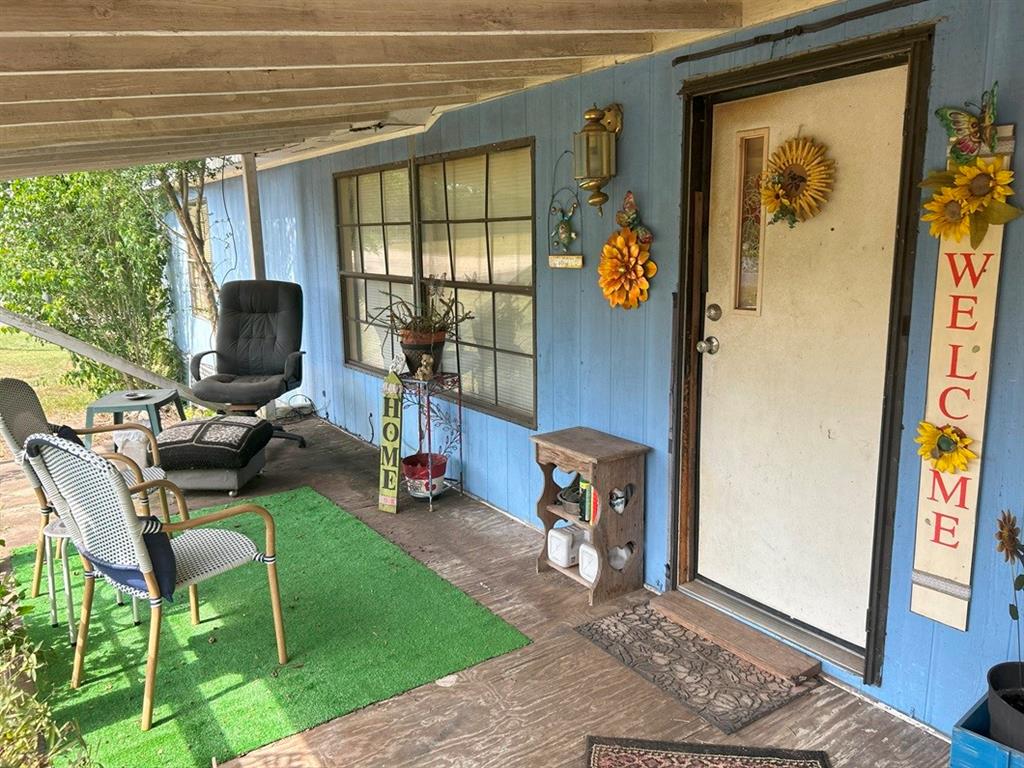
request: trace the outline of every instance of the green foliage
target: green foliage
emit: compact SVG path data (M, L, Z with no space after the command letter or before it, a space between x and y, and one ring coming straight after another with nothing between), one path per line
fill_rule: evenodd
M43 768L52 764L53 759L59 755L61 764L75 768L88 768L94 765L76 728L70 724L59 725L55 722L49 704L36 696L33 690L40 664L38 648L30 642L19 618L28 611L28 606L21 606L13 574L0 572L0 766L23 766L27 768Z
M91 172L0 182L0 301L5 307L37 319L75 337L171 378L180 377L181 357L169 334L170 299L164 273L169 248L159 217L167 210L165 197L146 169L128 169L108 172ZM129 377L90 360L74 355L72 369L66 376L69 381L85 385L97 395L112 389L138 386Z

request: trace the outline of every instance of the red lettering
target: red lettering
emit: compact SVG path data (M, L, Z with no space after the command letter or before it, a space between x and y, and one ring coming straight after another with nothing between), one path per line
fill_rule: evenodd
M955 506L962 509L967 509L966 503L967 485L971 478L965 475L961 475L956 481L951 489L947 490L943 480L943 475L937 469L932 469L932 489L931 494L928 498L932 501L938 501L936 490L944 502L948 504L956 492L958 498Z
M977 326L977 320L971 326L963 326L958 324L960 315L964 315L973 319L974 306L977 302L977 297L972 295L967 295L951 294L951 312L950 323L947 327L948 329L965 330L974 330ZM961 307L961 301L971 301L972 305L965 307Z
M950 368L947 377L950 378L966 380L973 380L977 377L977 372L967 375L961 374L957 372L960 351L964 345L950 344L949 346L951 351L950 362Z
M958 548L960 542L955 539L956 535L956 527L959 523L959 519L953 516L944 514L937 511L933 513L935 519L932 542L944 546L954 549ZM943 519L953 520L953 525L949 527L943 527ZM944 541L942 538L943 534L948 534L954 538L950 541Z
M970 389L958 386L949 386L940 393L938 400L938 405L940 410L945 417L951 420L961 420L967 418L967 414L955 415L949 413L947 402L948 397L951 392L955 391L963 393L969 402L971 395Z
M976 289L981 277L985 272L993 253L984 253L985 259L980 270L976 270L974 266L974 258L976 254L972 252L958 254L949 251L945 255L948 261L951 273L958 288L965 274L969 274L972 286ZM964 257L964 267L958 270L956 260L957 255Z

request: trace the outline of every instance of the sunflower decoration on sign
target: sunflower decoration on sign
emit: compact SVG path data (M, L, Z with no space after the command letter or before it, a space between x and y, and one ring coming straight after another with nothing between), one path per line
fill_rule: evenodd
M650 257L649 249L654 237L649 229L642 224L632 191L627 192L622 209L617 215L617 223L622 227L611 235L603 248L599 267L599 285L612 308L617 306L627 309L634 309L647 300L650 286L649 280L657 273L657 265Z
M1012 194L1013 171L1003 167L1003 157L997 154L997 132L995 124L997 82L983 93L978 115L969 110L974 104L968 103L963 108L945 107L937 109L936 115L947 131L950 144L949 151L950 161L948 169L932 171L919 186L934 189L931 199L925 203L922 221L929 223L931 236L960 242L968 236L972 248L977 248L985 236L989 226L1005 224L1021 215L1022 210L1006 201Z
M948 424L938 427L926 421L920 421L918 428L918 437L914 439L919 445L918 454L931 463L932 467L940 472L951 474L966 470L969 461L978 458L978 454L969 448L974 441L959 428Z
M817 215L831 192L834 178L834 161L826 157L827 148L810 138L793 137L787 140L772 153L762 178L761 189L761 202L771 216L769 224L784 220L792 227Z
M989 226L1005 224L1021 215L1022 210L1005 201L1014 193L1011 187L1014 177L1013 171L1004 168L1002 156L980 157L947 171L933 171L920 186L935 188L932 198L924 204L925 213L921 220L930 223L930 234L937 238L946 238L958 242L969 236L971 248L977 248L986 235Z

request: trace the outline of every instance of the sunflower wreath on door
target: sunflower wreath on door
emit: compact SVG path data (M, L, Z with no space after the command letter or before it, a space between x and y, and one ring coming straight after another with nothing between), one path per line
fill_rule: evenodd
M773 224L780 221L786 221L790 227L816 216L827 201L832 190L835 166L834 161L826 156L827 147L811 138L792 137L783 142L770 156L761 184L761 199L766 210L771 216L768 223Z

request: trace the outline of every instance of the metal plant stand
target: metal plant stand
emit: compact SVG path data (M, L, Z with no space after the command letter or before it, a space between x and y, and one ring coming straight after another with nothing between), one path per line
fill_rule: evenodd
M438 372L428 381L417 379L411 374L400 375L403 387L403 406L416 408L418 431L418 451L428 455L428 507L432 511L435 494L433 479L433 458L435 451L435 431L443 431L438 452L449 458L446 472L451 473L451 459L458 455L458 476L444 476L443 488L454 488L461 492L464 488L462 421L462 383L460 374ZM438 400L449 401L454 405L455 415L454 421L443 409Z

